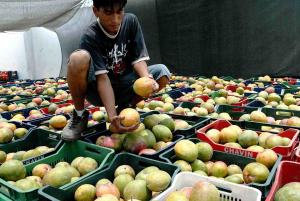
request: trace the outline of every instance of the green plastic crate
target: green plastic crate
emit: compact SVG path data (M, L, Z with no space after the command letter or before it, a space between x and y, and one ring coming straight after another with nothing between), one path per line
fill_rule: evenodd
M295 110L285 109L269 108L265 107L260 110L268 116L274 117L276 120L280 120L285 118L289 118L293 116L295 116L300 117L300 111Z
M205 125L208 123L209 123L210 118L205 117L191 116L178 115L174 114L166 113L174 119L180 119L185 121L192 126L186 129L181 129L173 132L173 135L182 135L186 137L194 137L195 135L195 131L200 128L200 127ZM141 120L143 121L143 119L147 116L154 114L160 114L160 112L156 111L149 111L151 112L144 113L142 112L140 116L141 116Z
M300 91L300 88L295 88L291 89L285 89L283 90L283 94L281 95L284 95L288 93L294 94ZM298 97L298 95L295 96Z
M236 79L231 76L223 76L221 77L220 78L226 81L230 81Z
M199 107L201 104L200 103L190 102L183 102L178 105L183 108L187 108L191 110L191 109L195 107Z
M99 171L92 175L86 178L81 180L80 182L74 183L63 189L59 189L48 186L44 187L39 190L39 197L41 201L74 201L74 194L77 188L81 185L86 184L90 184L95 185L100 179L105 178L110 179L108 180L113 181L114 177L114 172L117 167L121 165L129 165L135 170L136 174L143 169L150 166L156 166L160 169L165 171L169 173L173 179L178 172L180 170L174 165L146 158L134 155L134 154L124 152L126 153L117 154L111 163L109 167L103 170Z
M225 112L229 114L233 120L239 120L240 117L244 114L249 114L253 111L259 110L257 108L253 107L241 106L223 105L218 105L216 109L217 114L218 113L222 113Z
M4 195L0 193L0 200L3 201L13 201Z
M39 146L47 146L50 148L55 148L55 150L42 155L24 160L23 159L23 164L28 164L44 158L56 152L61 145L62 145L62 141L58 140L61 138L56 133L42 129L37 128L29 131L29 132L24 138L14 141L10 143L0 145L0 150L2 150L7 153L21 151L27 151L31 149L33 149Z
M250 78L249 81L256 82L258 82L266 84L271 84L274 82L270 81L262 81L257 78L259 77L253 77L255 78Z
M267 108L266 107L259 109L261 108L239 106L223 105L219 105L217 108L217 113L226 112L232 117L233 121L229 121L232 122L238 123L238 119L244 114L250 114L252 111L259 110L266 114L266 116L270 116L275 118L276 120L280 120L284 118L288 118L291 116L300 116L300 111L290 110ZM247 128L257 128L258 130L262 130L261 127L263 126L276 127L285 129L290 128L300 129L299 128L299 127L288 126L282 125L277 125L273 124L256 122L250 121L240 121L240 124L244 125L246 129ZM287 116L285 115L281 115L277 112L282 112L289 113L291 114Z
M201 127L205 126L206 125L210 122L210 118L208 117L189 116L177 115L171 114L167 114L169 115L174 119L180 119L186 121L191 127L184 129L177 130L173 132L173 135L182 135L186 138L194 137L196 134L196 130L197 130Z
M220 97L221 96L219 92L218 91L215 91L210 93L209 92L209 96L213 99L217 98L215 97Z
M236 155L228 153L216 151L214 151L211 161L222 161L226 163L228 165L235 164L239 166L243 169L246 165L252 162L256 162L255 158L251 158L238 155ZM267 180L264 184L254 183L247 184L247 185L258 189L262 192L262 196L265 197L267 196L269 191L271 188L272 184L272 180L275 176L277 168L279 164L282 159L282 155L278 155L278 159L270 171L270 172L269 176ZM160 155L160 157L162 160L172 164L177 160L175 155L174 148L173 148ZM197 143L202 141L196 138L190 138L189 140L194 141L192 142Z
M33 97L31 98L26 98L18 100L13 101L14 103L19 104L27 104L31 102L32 102L32 98L35 98Z
M114 152L112 149L101 147L81 141L76 141L74 142L64 143L56 153L50 156L46 157L31 164L25 165L27 176L31 175L32 170L36 165L44 163L49 164L53 166L59 162L64 161L71 163L73 159L79 156L88 157L95 159L98 163L98 168L95 170L81 177L73 183L79 182L83 179L91 175L100 170L108 164L111 160L113 156ZM25 191L20 190L2 179L0 179L0 193L5 195L11 199L15 201L38 201L38 189L33 190ZM64 188L71 185L70 183L60 188Z

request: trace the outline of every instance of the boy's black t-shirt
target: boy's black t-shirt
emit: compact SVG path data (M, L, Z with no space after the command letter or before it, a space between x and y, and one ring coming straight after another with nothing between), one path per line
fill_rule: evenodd
M88 51L92 58L95 75L107 73L109 77L112 82L116 81L128 74L133 72L133 64L143 60L149 60L149 58L141 28L136 15L125 13L118 33L115 38L106 33L99 21L97 21L90 25L86 33L82 36L80 44L80 49L84 49Z

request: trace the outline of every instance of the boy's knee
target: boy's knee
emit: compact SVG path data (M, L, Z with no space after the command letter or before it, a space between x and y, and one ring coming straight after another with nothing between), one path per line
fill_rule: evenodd
M154 78L157 79L163 76L164 76L168 79L170 78L171 74L168 68L163 64L155 64L157 65L150 66L149 70L152 75L153 73Z
M88 70L91 58L90 54L87 51L83 50L79 50L72 53L69 58L68 67L73 69L76 70L80 70L80 71L84 70Z

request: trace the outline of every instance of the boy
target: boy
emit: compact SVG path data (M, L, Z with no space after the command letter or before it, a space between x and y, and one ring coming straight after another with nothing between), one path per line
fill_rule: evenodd
M70 121L63 131L62 138L67 141L72 141L78 139L81 133L87 126L89 113L84 108L84 100L85 98L94 105L104 105L113 130L120 133L128 132L136 129L138 125L130 127L124 127L120 122L123 117L118 116L115 106L117 103L119 111L120 110L136 103L137 98L133 91L132 86L135 80L141 77L149 77L153 79L153 90L157 91L163 88L168 83L170 75L169 71L164 65L160 64L147 67L146 60L150 60L148 54L140 25L135 15L124 13L124 8L128 0L93 0L93 11L97 19L87 30L81 39L80 45L80 49L72 53L69 57L67 79L71 95L73 99L75 108L73 115Z

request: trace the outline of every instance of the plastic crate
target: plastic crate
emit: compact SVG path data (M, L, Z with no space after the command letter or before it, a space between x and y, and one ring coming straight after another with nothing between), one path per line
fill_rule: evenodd
M86 108L92 105L86 100L84 102L84 108ZM72 100L66 100L66 103L74 104L74 101Z
M228 127L228 126L232 125L231 123L225 120L217 120L202 128L197 131L197 137L203 141L204 141L208 143L212 146L214 150L220 151L237 155L240 155L253 158L257 156L258 152L252 151L246 150L248 149L242 149L224 146L223 144L216 143L212 141L209 137L207 137L205 133L209 130L212 129L216 129L220 131L224 128ZM284 131L279 133L278 136L285 137L286 137L292 140L289 146L278 146L271 149L278 154L282 155L283 159L288 160L292 160L294 150L298 143L299 131L300 130L294 129L288 129ZM242 129L244 130L243 126ZM257 133L260 134L260 132Z
M44 158L56 152L59 147L61 146L62 142L59 137L56 133L37 128L38 129L33 129L29 131L27 135L23 138L17 140L10 143L0 145L0 149L7 153L21 151L25 151L36 148L36 147L41 146L47 146L50 148L54 148L54 150L45 154L35 157L27 159L22 161L24 165L25 164L28 164L33 162Z
M177 114L165 113L167 114L173 118L174 120L178 119L186 121L191 127L184 129L177 130L173 132L173 135L182 135L185 137L194 137L196 133L195 133L197 129L209 123L210 119L210 118L205 117L191 116L175 115ZM154 114L160 114L160 112L156 111L150 111L152 112L145 113L141 115L141 119L145 118L147 116Z
M235 79L236 78L234 78L231 76L221 76L220 79L222 79L226 81L231 81Z
M243 125L245 129L251 129L259 131L264 131L269 132L270 130L275 128L281 131L291 128L295 129L299 129L299 127L294 127L285 125L281 125L275 124L265 123L249 121L246 121L242 122L242 126Z
M32 170L37 164L45 163L49 164L53 166L59 162L64 161L71 163L73 159L79 156L88 157L95 159L98 163L98 168L95 170L81 177L76 181L74 183L78 182L100 170L109 163L113 156L114 151L113 150L86 143L82 141L78 141L70 143L64 143L55 154L49 156L30 164L25 165L27 176L31 175ZM38 189L26 191L23 191L11 185L2 179L0 179L0 192L8 197L13 200L18 201L22 200L23 201L38 201ZM60 188L66 187L71 185L71 183L65 185Z
M210 119L211 118L206 117L190 116L186 116L171 114L167 114L170 116L175 120L178 119L186 121L191 127L184 129L177 130L173 132L173 135L182 135L187 138L195 136L196 132L196 130L205 125L209 123Z
M183 108L187 108L191 110L191 109L195 107L199 107L202 105L200 103L190 102L182 102L178 105Z
M266 199L266 201L273 201L276 193L278 190L286 184L292 182L300 182L300 163L288 161L283 161L279 164L278 168L274 182L269 194Z
M281 95L283 90L285 90L281 87L274 87L275 91L275 93L278 93L276 94ZM268 87L262 88L255 87L253 90L259 93L259 92L263 91Z
M16 125L16 128L25 128L29 131L36 128L36 126L28 124L29 123L24 122L10 121L8 121L8 123L12 123Z
M260 101L256 100L254 100L250 102L245 106L250 107L252 107L261 108L265 106L265 104Z
M273 82L274 81L262 81L257 78L259 77L254 77L247 80L247 81L251 83L259 82L262 83L271 85Z
M22 103L31 102L33 98L37 97L39 96L35 94L29 95L22 95L18 94L14 96L18 96L22 99L12 100L11 101L16 103L19 104L17 103Z
M295 94L300 91L300 87L298 90L298 88L294 89L296 88L292 89L284 89L282 95L284 95L288 93Z
M299 146L295 148L294 158L293 158L295 162L296 162L300 163L300 144Z
M17 95L11 95L1 94L0 96L1 102L9 103L13 101L10 100L15 96Z
M236 92L236 89L240 86L234 85L228 85L224 88L228 91ZM243 87L244 90L250 90L251 91L252 90L251 87Z
M26 87L31 85L35 82L31 81L26 81L28 82L24 82L17 84L17 85L21 87Z
M10 103L21 104L25 104L25 105L31 102L33 101L31 100L35 97L31 97L29 98L22 98L18 100L13 100L9 101Z
M88 109L87 109L90 114L92 114L97 111L100 111L100 108L98 107L92 107Z
M241 97L235 96L242 99L237 103L233 104L230 105L235 106L245 106L248 102L248 97ZM208 95L213 99L218 98L216 97L221 97L221 94L217 91L213 92ZM251 95L251 94L252 93L248 94Z
M5 95L1 95L1 97L7 97L8 99L12 99L13 97L18 96L22 99L19 100L27 99L31 99L37 96L38 95L25 95L17 94L13 95L3 94ZM14 102L15 101L19 101L17 100L10 100L8 101Z
M81 137L82 138L83 138L93 133L101 131L106 130L106 122L104 121L102 122L87 128L86 130L82 132ZM54 116L50 116L48 115L47 117L39 119L31 120L33 121L27 122L31 125L33 125L37 127L44 125L45 126L49 126L49 120ZM59 114L65 116L67 119L68 121L70 118L70 116L66 114ZM62 132L62 130L58 130L55 132L60 133Z
M14 140L8 143L5 143L1 144L0 142L0 149L2 145L3 146L4 146L11 143L22 140L23 139L28 135L29 135L30 131L36 128L36 126L28 124L23 122L10 121L7 123L13 123L16 127L17 128L26 128L28 132L25 136L22 137L24 138L18 139L12 139Z
M162 101L162 97L154 97L156 98L151 98L146 100L145 102L148 103L152 101ZM180 104L176 102L174 102L170 104L173 104L174 108L178 107L179 105Z
M167 93L171 98L176 99L184 95L184 94L194 91L190 88L185 88L181 89L174 90L167 92Z
M5 112L0 114L2 118L4 118L8 120L9 120L15 116L17 114L21 114L26 118L28 117L31 110L38 110L38 108L36 107L33 107L29 108L18 110L13 111L9 112ZM32 120L23 120L23 122L29 122ZM45 115L45 113L43 118L46 117L50 116L49 115Z
M97 171L97 172L90 176L80 180L79 182L73 183L67 187L62 189L58 189L48 186L43 188L39 190L39 197L41 201L74 201L74 193L78 187L84 184L90 184L95 185L100 179L105 178L109 179L109 180L113 181L114 177L114 172L117 167L121 165L130 165L135 171L137 173L143 169L150 166L155 166L164 171L168 172L173 179L178 171L177 166L163 162L158 161L138 156L128 153L122 153L116 155L112 161L109 167L101 171Z
M159 155L170 148L171 147L177 142L185 137L181 135L174 135L173 138L172 143L163 149L159 151L158 151L154 154L142 154L141 156L154 159L159 159ZM89 143L96 144L98 137L103 136L110 136L112 133L108 130L105 131L96 133L89 135L84 138L84 142L85 141Z
M274 117L276 120L280 120L286 118L293 117L291 116L296 116L300 117L300 111L295 110L283 109L267 108L265 107L260 110L268 116Z
M175 176L174 180L169 188L153 199L153 200L158 201L165 201L167 197L170 193L181 189L185 187L191 187L197 183L197 182L202 181L208 182L216 186L218 189L220 193L220 201L227 200L238 201L261 201L261 192L258 190L254 188L242 185L235 184L230 182L222 181L218 179L206 177L194 173L186 172L181 172Z
M244 96L248 98L249 101L255 99L257 97L257 93L255 92L246 92L245 91Z
M217 113L221 113L225 112L229 114L233 120L239 120L240 117L244 114L249 114L254 111L258 110L257 108L253 107L238 106L228 105L219 105L216 107L216 111Z
M209 99L211 98L207 95L198 95L194 97L189 99L188 101L181 101L180 98L181 96L175 100L179 101L177 102L190 102L194 103L194 102L196 98L200 98L201 99L205 102Z
M4 195L0 193L0 200L3 201L14 201L10 199Z
M237 165L243 169L246 165L252 162L256 162L255 158L252 158L228 153L217 151L214 150L214 152L211 160L214 161L222 161L226 163L228 165L232 164L236 164ZM253 187L261 191L262 193L262 197L266 197L270 189L272 184L272 180L275 176L276 170L279 164L282 159L282 155L278 155L278 159L270 171L269 177L267 178L266 182L262 184L258 183L251 183L247 184L248 186ZM176 156L174 150L174 148L171 148L164 153L160 155L161 159L167 162L172 163L176 161ZM194 142L195 143L197 143L201 141L200 139L191 138L190 140Z
M244 98L240 98L242 99L237 103L233 104L230 105L237 106L244 106L248 103L248 99L245 97Z
M40 109L40 111L44 114L49 114L48 105L47 107ZM64 103L62 104L57 104L57 107L60 108L72 105L69 103Z

